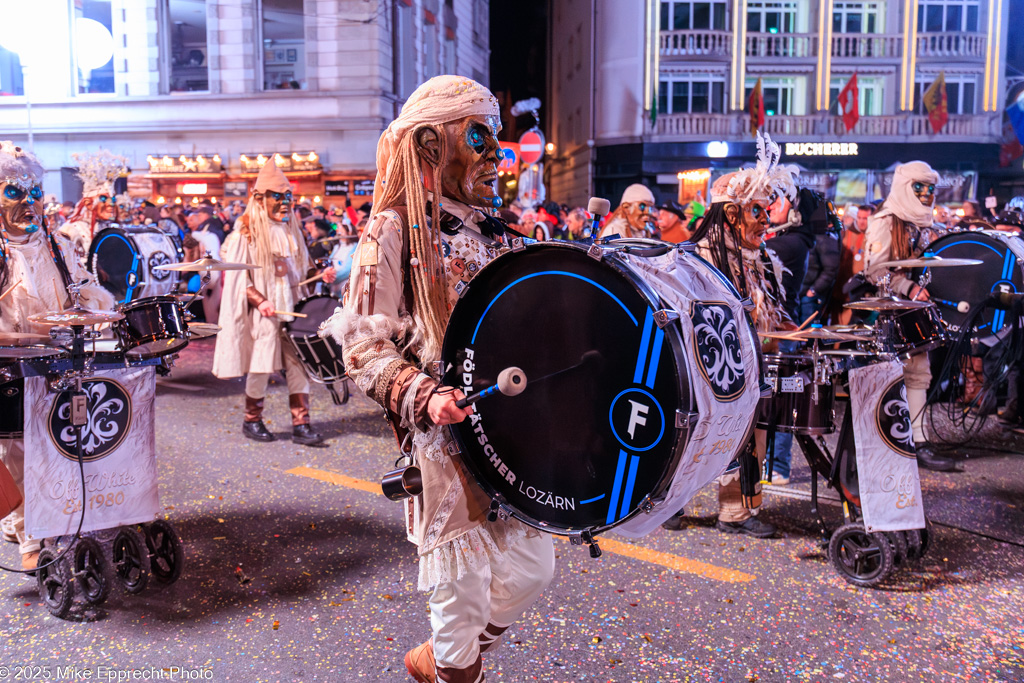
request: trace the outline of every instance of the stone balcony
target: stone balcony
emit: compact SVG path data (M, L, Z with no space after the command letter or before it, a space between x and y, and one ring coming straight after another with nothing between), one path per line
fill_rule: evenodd
M731 55L732 43L732 33L728 31L704 30L678 30L676 31L661 31L660 36L660 55L667 58L676 57L696 57L727 58Z
M986 51L986 34L974 33L924 33L917 36L917 59L922 60L984 60Z
M832 58L837 59L898 59L902 58L903 37L899 35L873 34L862 33L850 34L841 34L837 33L832 36Z
M775 115L767 117L763 129L778 141L825 142L857 142L898 143L946 142L998 143L1001 138L1001 120L999 114L986 113L974 115L951 115L945 127L937 134L933 133L927 116L907 115L862 116L852 131L847 133L840 117L816 115L796 116ZM660 115L650 133L654 141L704 141L721 140L736 142L749 140L749 117L744 111L730 114L688 114Z
M818 54L818 34L782 33L756 33L752 32L746 34L746 55L750 58L766 58L771 59L782 58L797 59L816 58Z

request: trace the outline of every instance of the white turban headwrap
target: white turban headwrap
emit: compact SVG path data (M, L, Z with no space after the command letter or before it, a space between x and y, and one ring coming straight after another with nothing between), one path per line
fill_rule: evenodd
M940 176L924 161L913 161L898 166L895 172L890 193L884 202L879 212L871 218L877 220L889 214L919 227L930 227L933 222L933 207L922 204L914 192L913 183L937 184Z
M499 102L488 89L474 80L462 76L442 75L431 78L419 86L408 98L398 118L393 121L382 134L377 145L377 171L374 194L375 199L383 196L383 184L391 171L390 167L396 157L395 152L401 142L409 132L422 125L440 125L473 115L500 117Z

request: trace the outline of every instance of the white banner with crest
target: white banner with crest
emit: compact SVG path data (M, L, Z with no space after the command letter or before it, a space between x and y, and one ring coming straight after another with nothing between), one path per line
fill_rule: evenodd
M850 381L859 488L865 528L868 532L906 530L926 527L910 416L903 379L903 366L898 360L850 370Z
M26 530L31 537L44 538L75 533L84 506L83 532L152 521L159 511L154 426L155 372L152 367L100 371L82 382L88 398L88 420L83 430L82 449L86 488L83 495L76 445L76 429L70 423L70 392L52 393L47 390L45 377L32 377L25 380L25 472Z

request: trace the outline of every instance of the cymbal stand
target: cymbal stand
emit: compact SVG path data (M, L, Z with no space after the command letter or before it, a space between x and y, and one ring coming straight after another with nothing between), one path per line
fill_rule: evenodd
M210 282L212 278L210 270L207 269L201 279L201 287L194 293L190 299L185 302L180 302L183 309L188 309L202 294ZM212 259L212 253L208 250L206 250L204 258L207 259Z

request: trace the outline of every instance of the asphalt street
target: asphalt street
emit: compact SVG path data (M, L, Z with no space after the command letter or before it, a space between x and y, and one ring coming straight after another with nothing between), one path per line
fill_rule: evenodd
M10 574L0 574L0 680L112 680L135 671L156 671L168 679L255 682L328 681L407 681L402 655L429 636L425 595L416 589L416 553L405 537L400 507L381 496L377 481L396 459L393 439L374 403L356 394L346 406L334 407L323 387L313 391L313 423L331 438L324 448L299 447L284 439L265 445L241 437L242 381L218 381L210 375L213 341L203 339L185 350L170 377L158 380L156 428L161 505L183 541L187 564L179 581L167 586L154 581L138 596L114 590L109 601L96 609L76 605L67 621L52 617L41 604L34 581ZM926 511L935 526L931 548L923 559L906 564L878 589L859 589L843 581L829 564L806 495L810 475L806 465L797 465L791 486L767 494L763 516L780 527L779 538L763 540L721 534L715 530L715 495L706 490L691 504L683 531L659 530L638 541L606 535L600 560L558 539L556 576L550 588L509 632L502 647L484 656L488 681L721 681L736 682L829 681L1024 681L1024 454L1024 437L1007 436L994 424L955 453L964 460L959 474L922 473ZM285 386L278 377L268 400L268 428L282 436L290 430ZM2 544L0 564L17 563L16 545ZM831 524L840 521L839 507L824 506ZM552 416L551 430L572 414L570 405L563 416Z

